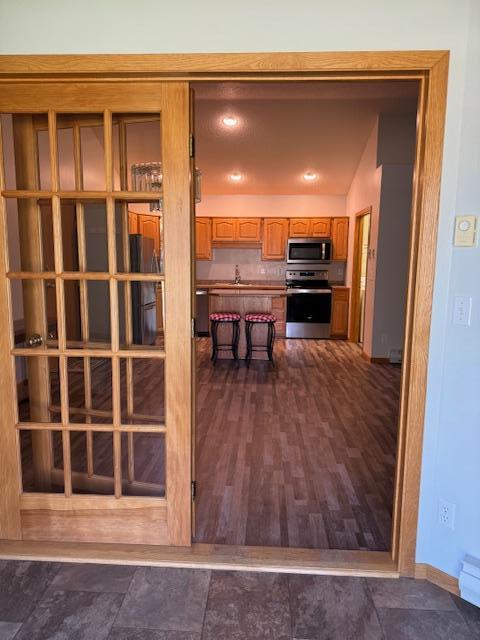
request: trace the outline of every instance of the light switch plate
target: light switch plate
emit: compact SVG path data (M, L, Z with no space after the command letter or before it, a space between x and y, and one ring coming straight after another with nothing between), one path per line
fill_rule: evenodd
M465 296L455 296L454 300L453 323L456 325L469 326L471 318L471 312L472 298Z
M471 247L475 246L476 236L476 216L472 215L466 215L462 216L456 216L455 223L454 246L461 247Z

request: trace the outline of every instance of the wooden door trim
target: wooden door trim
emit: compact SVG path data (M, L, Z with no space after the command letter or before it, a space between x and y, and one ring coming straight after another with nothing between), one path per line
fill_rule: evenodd
M311 574L399 578L399 573L396 566L388 552L299 549L280 547L266 547L194 543L189 547L173 547L149 544L141 545L90 543L15 541L0 541L0 559L35 560L132 565L177 567L203 569L278 572Z
M111 55L0 56L0 83L15 83L22 86L23 95L31 100L32 92L49 95L56 83L77 80L87 83L103 80L111 82L113 93L121 82L133 80L147 86L152 79L209 81L225 79L257 81L340 80L345 81L418 80L420 88L414 180L409 274L397 457L391 557L385 565L393 562L401 574L414 575L420 480L430 327L434 277L449 58L449 51L274 53ZM341 564L341 559L364 552L336 552L337 563ZM0 309L8 310L8 301L5 292L0 291ZM261 547L256 566L261 566L261 558L269 557L270 549ZM8 343L0 337L3 356L10 353ZM18 500L11 494L10 505L17 504Z
M353 342L358 342L358 333L356 330L356 323L355 318L358 311L359 302L358 287L360 280L360 254L359 250L360 230L360 219L365 216L371 214L372 210L371 205L355 213L354 233L352 281L351 290L350 320L349 327L349 340Z
M70 78L75 75L108 76L113 77L124 76L132 78L155 74L163 77L189 80L198 77L203 80L230 76L238 78L239 74L246 79L246 74L260 74L263 79L271 73L293 74L342 73L349 74L368 73L373 79L387 71L397 74L393 79L410 78L415 71L418 77L435 67L449 52L445 50L406 51L310 52L277 52L158 54L97 54L75 55L0 55L0 75L27 77L49 76Z

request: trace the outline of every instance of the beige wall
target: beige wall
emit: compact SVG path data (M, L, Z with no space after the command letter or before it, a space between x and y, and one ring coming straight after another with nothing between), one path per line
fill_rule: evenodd
M370 234L370 247L375 249L377 243L382 171L381 167L377 167L378 123L377 119L368 139L349 191L347 195L346 213L350 217L349 230L349 248L346 279L347 286L351 287L352 281L354 233L356 213L368 207L372 207ZM371 354L372 346L372 340L375 288L376 252L369 257L367 265L367 277L365 301L365 323L363 347L366 353Z
M389 358L391 349L399 350L403 346L409 231L409 221L411 210L412 166L415 149L415 116L411 114L406 116L386 116L381 113L368 139L348 194L346 210L350 218L349 241L349 255L347 267L347 285L351 286L352 280L355 218L356 213L368 207L372 207L370 238L370 253L367 265L367 282L365 302L365 327L363 349L370 356L378 358Z
M298 195L276 196L240 195L207 195L202 197L202 202L196 205L196 215L210 217L250 217L336 217L346 215L346 196L312 196Z
M413 172L411 164L383 164L382 169L381 196L376 247L376 263L374 307L371 330L371 344L367 353L373 357L389 359L391 350L403 350L406 296L408 271L409 244Z

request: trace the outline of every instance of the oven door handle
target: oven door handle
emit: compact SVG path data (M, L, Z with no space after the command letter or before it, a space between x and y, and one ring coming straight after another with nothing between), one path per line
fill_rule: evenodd
M331 290L329 289L306 289L290 288L292 289L287 289L287 296L291 295L300 294L331 294Z

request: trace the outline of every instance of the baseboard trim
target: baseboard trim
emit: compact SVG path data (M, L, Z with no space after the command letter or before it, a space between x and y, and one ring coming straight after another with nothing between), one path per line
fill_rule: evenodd
M420 579L425 579L457 596L460 596L459 583L458 579L426 563L417 563L415 566L415 578Z
M11 541L2 540L0 544L0 559L35 560L62 562L90 563L197 568L219 570L230 570L368 577L399 578L399 572L389 552L323 550L274 547L259 547L218 545L195 543L190 547L181 547L142 545Z
M377 357L373 357L362 351L361 354L362 358L368 362L372 363L381 364L390 364L390 360L389 358Z

